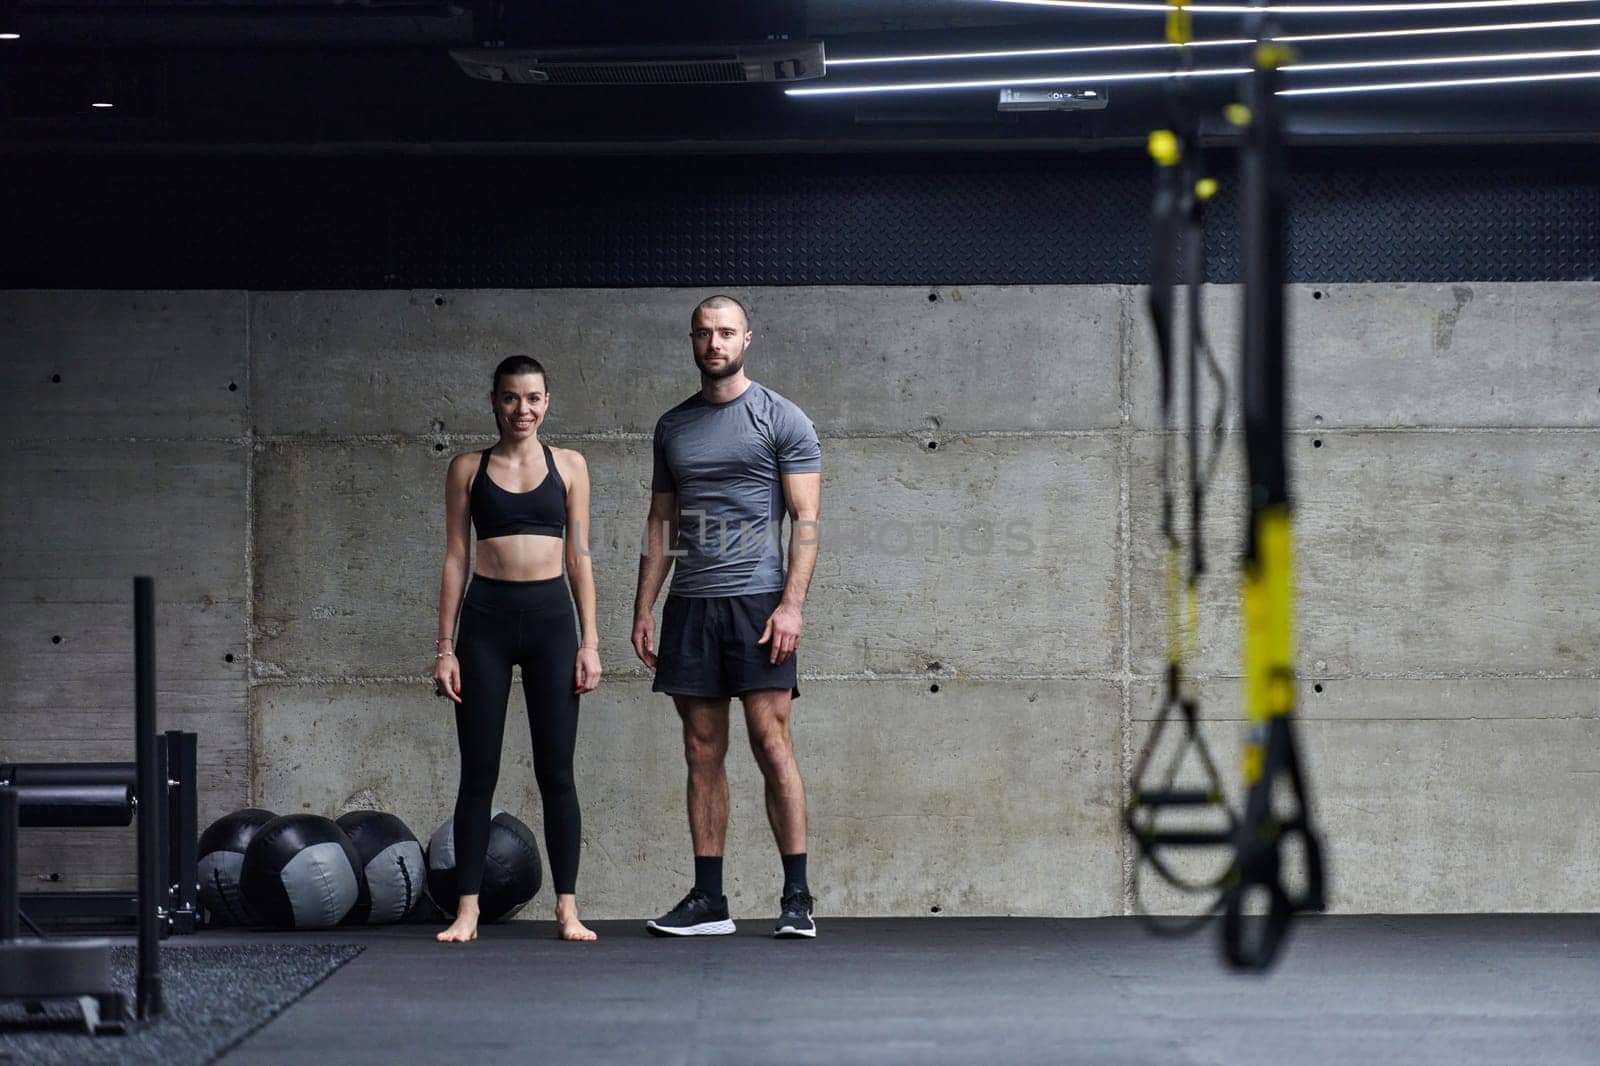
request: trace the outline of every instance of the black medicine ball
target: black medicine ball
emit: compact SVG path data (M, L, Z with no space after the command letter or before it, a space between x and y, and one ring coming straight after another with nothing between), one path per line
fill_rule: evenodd
M422 846L404 822L393 814L365 810L349 812L335 822L349 837L356 850L364 876L362 892L346 920L352 923L380 924L402 921L423 897L426 880L426 865Z
M542 863L533 833L525 824L506 812L497 811L492 814L479 901L482 922L495 922L511 918L534 898L542 883ZM427 892L437 906L448 915L454 916L459 900L456 853L453 836L453 819L447 819L429 839Z
M331 820L317 815L297 814L278 817L260 828L246 850L240 880L245 901L265 923L281 929L326 929L339 924L353 908L361 891L362 864L348 836Z
M276 817L271 811L255 808L246 808L223 816L210 825L199 838L198 853L199 897L215 924L248 925L257 924L260 919L249 908L240 892L239 879L246 849L258 830Z

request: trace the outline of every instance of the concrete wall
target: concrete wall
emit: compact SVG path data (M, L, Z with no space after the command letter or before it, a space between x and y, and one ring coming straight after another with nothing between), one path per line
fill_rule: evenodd
M586 813L582 894L590 917L653 915L674 901L690 876L677 720L627 649L628 625L654 418L695 388L685 320L700 292L0 293L0 398L10 437L0 514L0 759L123 758L132 722L128 576L158 577L163 716L201 733L203 820L245 803L334 814L361 805L394 810L424 836L450 811L456 775L451 713L428 686L448 457L487 443L486 375L499 355L532 350L553 369L549 439L583 449L593 473L605 685L584 703L577 775ZM813 875L824 914L1119 914L1130 905L1130 857L1116 818L1124 779L1154 707L1164 639L1155 480L1160 443L1142 289L1104 287L755 289L751 374L801 403L823 435L825 543L808 609L796 733L811 798ZM1598 285L1300 286L1291 293L1305 745L1331 852L1333 906L1342 911L1590 910L1600 906L1600 670L1600 578L1591 564L1600 407ZM1239 455L1231 429L1209 521L1218 573L1206 591L1202 661L1211 733L1229 761L1237 741ZM736 912L769 912L778 874L755 771L736 726L729 874ZM30 834L23 874L98 888L132 869L125 834ZM498 804L539 824L525 722L512 713ZM1237 289L1210 289L1214 342L1233 376Z

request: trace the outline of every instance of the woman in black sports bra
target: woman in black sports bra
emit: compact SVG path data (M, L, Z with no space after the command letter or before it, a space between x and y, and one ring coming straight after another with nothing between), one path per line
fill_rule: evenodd
M437 936L441 942L469 941L477 937L478 904L513 665L520 665L532 741L535 773L543 804L546 846L561 938L573 941L596 938L578 919L575 889L580 843L580 814L572 771L580 694L594 690L602 677L595 623L595 589L589 549L589 481L585 461L577 451L544 446L537 436L550 404L544 367L528 356L512 356L497 366L491 396L501 440L489 450L456 455L448 468L446 490L446 547L441 585L434 679L439 694L455 701L461 772L453 829L461 900L454 922ZM476 533L476 560L470 569L469 523Z

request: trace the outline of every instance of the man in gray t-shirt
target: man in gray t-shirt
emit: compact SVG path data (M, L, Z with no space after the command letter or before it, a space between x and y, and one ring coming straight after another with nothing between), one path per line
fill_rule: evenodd
M712 296L695 308L690 334L701 379L700 391L662 416L655 429L651 506L640 567L632 639L637 656L655 672L654 690L672 695L682 722L689 781L689 820L695 852L695 886L673 910L646 925L651 933L665 937L733 933L720 878L729 801L725 765L730 697L742 698L752 748L765 778L766 805L785 869L776 937L815 937L812 904L806 878L806 800L790 734L791 699L798 696L795 651L802 629L802 609L816 559L821 457L815 429L798 406L744 374L745 353L753 336L744 307L729 296ZM674 572L657 645L652 609L670 568ZM785 513L792 520L785 569L782 527Z
M678 517L676 548L670 595L686 597L722 597L781 591L784 585L781 534L784 505L782 475L820 472L820 447L812 424L796 405L761 384L752 382L740 395L718 404L697 393L661 417L655 431L652 493L673 493Z

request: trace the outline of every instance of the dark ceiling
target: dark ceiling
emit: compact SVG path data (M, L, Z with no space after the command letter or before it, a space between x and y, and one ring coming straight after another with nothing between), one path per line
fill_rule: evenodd
M1110 105L1101 111L1001 113L994 88L818 98L794 98L775 85L556 87L495 84L467 78L449 56L451 48L744 40L783 35L823 41L829 58L1160 41L1162 17L978 0L702 0L511 4L394 2L5 2L0 8L23 37L0 43L0 154L28 155L82 152L527 154L644 151L656 153L1005 148L1087 150L1128 147L1165 119L1164 83L1101 83L1096 75L1168 69L1169 53L833 67L824 79L795 86L1066 76L1108 94ZM1324 143L1593 141L1600 130L1600 80L1294 98L1289 104L1292 130L1301 141ZM1600 48L1600 26L1569 27L1304 44L1298 50L1306 63ZM1600 2L1468 12L1283 16L1282 32L1302 33L1600 19ZM1311 85L1600 70L1597 56L1299 75L1296 84ZM1238 91L1232 78L1194 83L1193 98L1211 132L1221 135L1220 108ZM1247 29L1242 15L1196 15L1199 38L1237 37ZM1199 66L1237 66L1247 49L1205 49ZM114 108L90 108L103 95Z

